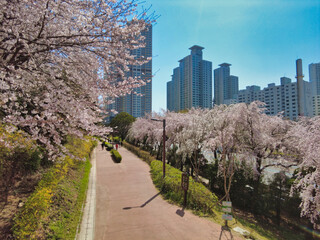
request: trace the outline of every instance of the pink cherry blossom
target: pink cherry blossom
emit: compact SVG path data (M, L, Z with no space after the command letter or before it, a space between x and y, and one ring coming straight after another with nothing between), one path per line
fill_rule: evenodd
M102 128L100 122L103 115L101 108L104 99L121 95L131 92L134 88L145 84L145 79L126 76L130 65L141 65L151 60L146 58L137 58L131 54L133 50L144 46L144 38L140 32L155 20L147 16L143 16L136 10L138 1L112 0L86 1L74 0L32 0L26 1L10 0L0 0L0 114L2 122L12 124L23 130L54 154L60 151L62 141L67 134L74 134L80 136L87 134L101 135L111 131L107 128Z

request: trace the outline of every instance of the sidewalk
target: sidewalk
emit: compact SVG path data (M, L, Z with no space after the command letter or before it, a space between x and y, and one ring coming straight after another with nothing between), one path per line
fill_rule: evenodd
M188 239L192 240L215 239L219 239L221 231L221 226L205 219L194 215L190 212L182 209L163 200L161 196L153 184L149 173L150 169L148 165L123 147L118 150L122 157L122 162L118 164L113 162L108 152L98 147L96 151L96 203L95 226L95 240L109 239L116 240L128 239L133 240L137 239L145 240L150 239L155 240ZM231 239L229 235L225 235L220 239ZM233 239L241 239L235 233L233 235Z

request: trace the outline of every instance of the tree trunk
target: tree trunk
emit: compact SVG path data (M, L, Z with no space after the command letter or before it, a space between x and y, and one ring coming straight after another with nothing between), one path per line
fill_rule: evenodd
M159 160L163 159L162 158L162 142L160 142L160 144L158 148L157 155L156 159Z
M191 177L195 176L194 175L194 168L192 164L191 165Z
M260 192L260 182L261 176L259 175L255 181L254 179L253 185L252 202L251 206L252 208L252 212L256 214L259 214L259 208Z

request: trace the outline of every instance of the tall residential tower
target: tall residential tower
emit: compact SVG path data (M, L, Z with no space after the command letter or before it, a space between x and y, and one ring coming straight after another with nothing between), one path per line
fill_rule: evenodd
M309 64L309 81L313 83L314 91L314 95L320 95L320 61L319 63L315 63Z
M311 82L313 91L313 112L315 116L316 116L320 115L320 61L319 63L315 63L309 64L309 81Z
M228 104L233 102L233 100L236 102L239 89L239 83L238 77L230 75L230 68L231 64L225 63L223 63L219 65L221 67L214 70L214 104L217 105L224 104Z
M179 61L179 66L173 70L172 80L167 83L167 109L171 111L178 111L193 108L191 107L212 108L212 62L203 60L203 56L202 51L205 48L195 45L189 48L191 50L191 54L185 57Z
M113 109L117 111L118 113L122 112L126 112L135 117L142 117L147 114L152 112L152 59L147 63L139 66L131 65L129 67L130 70L127 74L128 77L139 77L146 82L146 85L136 88L135 88L133 92L124 96L116 98L113 104L109 105L108 108L109 110ZM131 53L137 58L148 58L152 57L152 25L148 25L145 30L141 33L145 38L145 47L133 50Z

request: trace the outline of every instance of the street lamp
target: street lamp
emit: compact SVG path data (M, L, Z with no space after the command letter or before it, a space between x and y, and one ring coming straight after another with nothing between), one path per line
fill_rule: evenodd
M166 121L165 119L159 120L161 119L155 119L153 118L150 120L163 122L163 179L165 176L165 149L166 135L165 133Z

